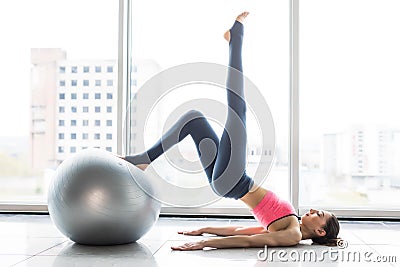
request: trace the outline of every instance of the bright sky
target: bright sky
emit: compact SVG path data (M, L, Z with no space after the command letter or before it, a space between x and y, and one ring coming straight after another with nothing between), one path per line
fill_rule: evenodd
M396 115L400 113L398 102L400 63L400 38L398 33L400 2L395 0L341 0L337 1L301 0L300 25L300 58L301 66L300 79L302 120L301 124L305 134L329 132L356 121L397 123ZM235 16L244 9L251 12L246 24L245 42L243 51L245 73L263 92L272 111L278 135L286 139L288 121L289 59L289 1L275 0L263 1L249 0L205 1L163 0L135 0L133 4L133 46L136 57L155 59L164 68L188 62L205 61L227 64L227 53L226 44L222 39L223 30L230 27ZM2 37L2 48L0 52L0 120L2 124L0 136L14 135L27 135L29 130L30 80L30 48L49 47L60 47L67 51L69 59L108 59L117 57L118 17L118 0L23 0L0 3L0 21ZM324 101L315 101L316 97Z
M132 7L133 13L133 48L134 56L153 58L160 64L163 69L184 63L202 61L228 65L228 44L222 37L223 33L232 26L235 18L242 11L249 10L250 14L245 23L245 36L243 54L244 73L264 92L271 109L275 109L276 113L275 123L280 123L281 136L284 140L287 133L288 112L287 114L289 82L288 64L289 60L289 23L288 2L276 1L271 1L266 4L256 1L217 1L207 0L199 2L174 0L161 8L153 9L161 1L152 0L148 1L135 1ZM193 97L185 93L185 90L190 91L188 87L183 89L180 97L175 95L167 105L172 107ZM209 94L208 97L225 102L227 97L223 89L221 93ZM206 85L201 85L204 91L208 90L217 92L219 88L206 88ZM248 131L250 139L255 132ZM268 36L276 41L271 43ZM249 118L248 123L252 123Z
M307 133L311 137L315 137L321 133L338 132L349 124L363 123L388 125L393 128L400 128L398 116L400 109L398 102L400 98L400 82L399 78L400 68L400 36L397 31L400 24L400 1L394 0L334 0L330 1L312 0L300 1L300 69L301 121L302 129L307 130L312 129Z
M67 58L72 59L117 59L118 33L118 1L112 0L70 0L66 1L56 0L22 0L20 1L2 1L0 5L0 26L2 38L0 53L0 71L1 75L0 84L0 121L2 125L0 129L0 136L27 136L29 132L30 80L30 48L61 48L67 51Z

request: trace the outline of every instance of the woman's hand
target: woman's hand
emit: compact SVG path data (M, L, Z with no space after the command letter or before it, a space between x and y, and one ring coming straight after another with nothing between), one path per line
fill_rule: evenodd
M184 231L178 231L178 234L187 235L194 236L198 236L203 234L204 233L203 229L196 229L198 230Z
M186 251L189 250L202 250L205 246L205 242L203 239L202 241L194 242L192 242L186 243L180 246L172 246L171 249L174 250Z

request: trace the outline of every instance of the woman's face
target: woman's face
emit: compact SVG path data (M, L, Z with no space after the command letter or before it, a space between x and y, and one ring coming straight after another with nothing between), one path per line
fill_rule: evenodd
M331 216L332 216L330 212L323 210L310 209L310 211L304 214L301 218L301 223L309 229L315 231L319 232L317 231L323 230L323 228L326 224L327 220L329 220Z

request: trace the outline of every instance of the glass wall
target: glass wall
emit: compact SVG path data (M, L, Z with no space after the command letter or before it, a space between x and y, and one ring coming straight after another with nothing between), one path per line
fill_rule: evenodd
M22 1L3 1L0 5L0 23L2 27L2 45L0 51L0 89L0 196L0 203L45 203L48 184L56 167L66 158L86 148L93 147L116 152L116 108L118 77L117 61L118 53L118 2L111 0L87 0L83 1L71 0L26 0Z
M399 71L400 51L400 39L396 34L400 20L396 13L400 6L396 0L353 0L349 1L313 0L301 0L299 13L300 55L300 144L299 189L299 208L316 207L351 210L352 214L360 210L398 210L400 206L398 195L400 188L400 126L396 119L399 82L396 78ZM118 21L118 1L106 0L65 1L61 0L26 1L1 3L0 21L2 28L0 111L0 203L45 203L47 187L56 167L66 158L86 148L95 147L117 153ZM168 127L171 114L181 107L192 108L193 100L209 99L226 104L225 90L209 84L185 84L173 91L158 98L149 114L144 131L138 132L136 115L141 111L134 104L143 85L152 77L172 67L191 62L206 62L228 65L228 46L221 36L232 24L236 15L243 10L249 10L250 14L246 21L243 54L245 76L258 87L268 105L274 120L275 138L274 159L270 172L265 172L264 186L289 200L289 110L290 30L289 1L231 1L213 2L209 0L198 2L189 1L131 0L129 4L129 90L132 101L125 118L129 120L128 135L125 154L133 154L141 152L137 143L138 135L144 136L146 148L150 147ZM207 186L207 180L199 164L196 150L190 138L186 138L175 149L181 153L175 160L193 162L197 171L189 173L176 167L178 162L170 162L175 154L155 160L154 167L167 181L184 189ZM259 122L250 109L248 113L248 153L247 172L252 177L260 163L260 154L267 153L260 148ZM208 206L210 208L236 208L243 207L239 201L223 199ZM211 124L217 133L221 135L223 123L211 120ZM161 88L151 89L151 94L160 94Z
M289 129L289 20L289 1L234 1L171 1L153 0L147 1L131 0L130 4L131 12L130 30L131 50L130 66L132 103L129 116L132 116L129 131L130 140L127 153L133 154L142 152L137 143L140 135L145 137L145 147L149 148L168 128L166 123L174 112L183 107L187 110L195 108L207 114L207 105L194 105L196 99L214 100L226 106L226 89L208 84L191 83L182 85L167 94L163 94L162 87L146 88L159 98L152 105L152 109L148 116L144 132L137 129L137 114L142 112L135 103L146 101L137 94L150 78L170 68L183 64L195 62L207 62L228 65L228 44L223 38L223 33L231 27L237 15L246 9L251 12L246 20L243 53L244 74L255 84L268 104L274 120L275 132L275 155L271 172L265 171L265 186L275 191L284 198L289 199L288 141ZM177 157L173 149L166 153L167 157L159 157L152 165L164 179L183 188L207 186L207 179L198 160L196 149L190 137L186 137L175 149L179 150L181 156ZM250 176L254 175L256 169L260 164L259 159L260 153L269 153L262 150L256 117L248 110L247 116L248 124L248 154L247 171ZM196 172L190 172L177 168L173 161L185 160L197 164ZM209 207L243 207L243 204L238 201L222 199ZM224 122L210 120L215 131L220 137ZM185 198L177 194L176 198Z
M350 1L312 0L300 1L300 85L300 206L318 206L345 209L393 210L400 208L400 167L400 122L398 118L400 108L398 104L400 83L398 76L400 72L400 39L398 33L400 2L393 0L354 0Z

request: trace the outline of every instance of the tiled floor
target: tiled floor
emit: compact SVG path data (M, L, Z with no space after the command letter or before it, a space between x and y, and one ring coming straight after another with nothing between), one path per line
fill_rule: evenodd
M262 253L261 257L269 256L265 260L257 258L261 248L241 249L217 249L197 251L171 251L170 247L191 240L197 240L204 237L193 237L177 235L177 231L197 228L207 225L256 225L255 220L203 219L171 218L162 217L151 230L136 243L118 246L101 246L97 247L77 245L66 238L54 227L49 217L45 215L4 215L0 216L0 266L138 266L153 267L172 266L176 267L183 266L221 267L226 266L232 267L261 266L345 266L349 265L360 266L400 266L400 222L341 222L342 229L340 236L348 242L348 248L342 248L311 245L307 240L294 247L280 248L268 248L268 254Z

